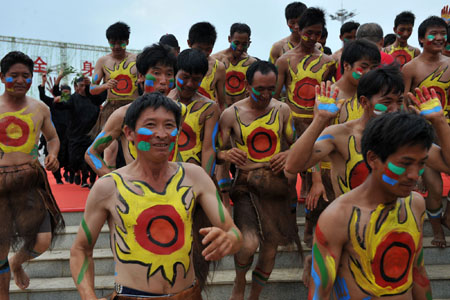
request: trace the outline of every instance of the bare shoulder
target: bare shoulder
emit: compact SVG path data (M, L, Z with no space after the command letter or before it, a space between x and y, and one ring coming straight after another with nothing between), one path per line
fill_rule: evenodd
M115 195L116 187L113 177L109 174L106 175L98 179L94 184L89 194L89 198L93 197L97 200L94 201L100 201L104 200L109 199L114 195Z
M197 181L200 185L203 181L203 177L209 177L202 167L195 164L182 162L177 163L184 169L186 179L193 182L193 186Z
M416 192L412 192L411 197L411 205L414 211L416 211L420 213L423 213L425 210L425 201L424 197L420 194Z
M45 113L50 112L49 107L43 102L32 97L27 96L27 100L26 101L28 106L33 109L37 109Z
M211 57L223 62L226 62L228 59L226 55L226 50L221 50L223 51L220 51L212 55L211 56Z
M347 230L348 222L352 212L354 205L354 199L355 195L351 191L342 195L333 201L328 206L321 214L319 218L320 223L323 224L328 224L332 227L338 229L339 231L346 232ZM321 228L325 227L322 225Z
M137 57L137 54L129 52L127 52L127 59L133 61L133 60L135 61Z
M329 55L322 53L323 57L322 55L322 58L324 62L325 63L333 61L336 61L333 57L332 55Z

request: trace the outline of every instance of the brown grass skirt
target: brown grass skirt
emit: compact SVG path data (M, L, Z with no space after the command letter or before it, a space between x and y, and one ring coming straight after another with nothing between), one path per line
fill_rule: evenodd
M247 173L240 170L230 192L230 196L234 204L233 211L235 224L243 231L254 231L259 237L261 243L268 243L272 245L286 245L295 243L301 252L301 245L296 222L296 207L297 203L295 185L289 185L288 181L282 172L276 175L269 169L260 168Z
M28 250L33 250L39 230L46 216L47 212L50 216L52 240L56 232L64 230L64 221L60 211L56 203L48 183L46 172L38 162L34 162L15 166L0 167L0 210L3 215L0 219L0 242L7 243L15 250L22 245Z
M105 124L112 113L117 109L132 102L134 100L116 100L112 101L108 100L104 107L100 110L99 116L96 123L89 133L90 138L95 138L102 130Z

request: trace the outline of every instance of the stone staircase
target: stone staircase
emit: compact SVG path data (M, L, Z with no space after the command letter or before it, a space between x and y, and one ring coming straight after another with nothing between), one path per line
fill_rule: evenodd
M10 286L10 300L43 300L71 300L80 298L71 277L69 264L70 248L77 232L83 213L63 213L67 225L65 234L58 238L51 252L47 252L34 260L24 265L25 270L31 278L30 287L25 291L18 289L12 279ZM303 271L300 267L300 259L295 249L287 247L280 247L275 266L268 283L259 299L307 299L307 290L301 282L301 276ZM450 247L443 249L439 249L431 245L432 233L430 224L426 220L424 232L424 258L428 275L431 281L433 295L434 299L450 299ZM112 255L109 245L109 238L108 229L105 224L97 241L94 252L95 266L95 284L98 297L109 295L112 291L114 279L114 267ZM234 266L233 259L230 255L221 261L214 273L210 273L211 277L208 285L204 293L204 299L225 300L229 298L234 280ZM303 238L304 222L303 209L300 205L297 222L301 236ZM304 255L308 254L310 250L303 243ZM450 245L450 231L446 230L447 241ZM247 281L251 282L251 272L247 272ZM251 288L248 283L247 292Z

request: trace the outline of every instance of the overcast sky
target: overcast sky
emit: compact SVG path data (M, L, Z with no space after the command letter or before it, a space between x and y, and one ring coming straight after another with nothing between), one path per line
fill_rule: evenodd
M106 27L117 21L124 21L131 27L130 48L140 49L159 40L160 36L166 33L173 33L178 39L182 49L187 47L187 34L191 25L200 21L207 21L214 24L219 35L213 52L217 52L229 46L227 39L231 24L235 22L246 22L252 29L252 44L248 51L251 55L267 60L272 43L290 34L284 18L284 8L291 0L191 0L162 0L158 1L148 0L77 0L73 1L35 0L10 1L2 0L2 25L0 29L0 35L104 46L108 46L105 34ZM441 8L449 2L437 0L418 1L420 0L402 1L379 0L373 1L343 0L343 7L350 11L354 11L358 14L352 19L361 23L376 22L382 26L385 34L391 33L395 16L403 10L410 10L417 16L413 34L409 41L411 45L418 47L417 36L417 26L430 15L440 15ZM341 6L341 1L336 0L303 1L308 6L320 7L326 11L329 35L327 45L334 51L341 47L339 36L340 23L329 18L328 14L336 12Z

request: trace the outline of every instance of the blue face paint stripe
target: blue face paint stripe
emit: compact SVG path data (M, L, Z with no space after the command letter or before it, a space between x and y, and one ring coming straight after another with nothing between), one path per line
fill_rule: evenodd
M328 139L334 139L334 136L330 134L325 134L327 135L320 136L316 141L316 142Z
M6 82L10 82L9 83L13 82L13 78L11 77L6 77Z
M236 44L233 42L231 42L230 46L233 51L235 51L237 48Z
M170 135L173 137L174 137L178 134L178 130L176 127L171 133Z
M327 104L321 103L318 105L318 109L323 110L330 111L328 112L334 113L338 111L339 110L337 106L335 106L337 105L333 103Z
M252 92L251 95L252 99L256 102L258 102L258 100Z
M382 177L383 181L384 181L389 184L393 186L398 183L398 181L387 176L388 175L383 174Z
M154 81L152 80L146 79L145 81L145 85L150 86L152 86L153 88L154 84Z
M145 135L153 135L153 133L150 129L142 127L138 129L137 132L138 134Z
M184 81L182 79L178 78L177 79L178 83L181 85L185 84L184 83Z
M314 294L313 299L314 300L318 300L319 298L318 294L319 288L321 284L321 280L318 274L315 270L314 265L314 254L312 254L312 255L311 274L313 278L315 286Z
M32 82L31 78L27 78L26 81L27 84L30 84Z

